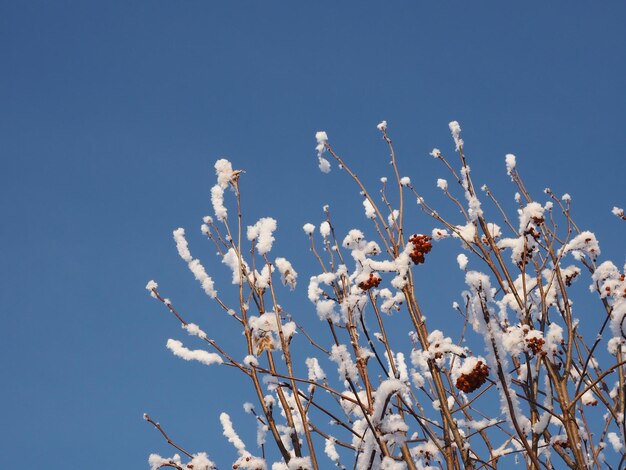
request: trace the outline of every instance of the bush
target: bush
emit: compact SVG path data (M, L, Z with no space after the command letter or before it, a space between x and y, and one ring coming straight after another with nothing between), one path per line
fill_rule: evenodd
M361 469L486 468L524 464L530 468L597 468L624 457L624 361L626 334L626 283L624 275L611 261L599 261L600 247L593 232L580 230L571 216L569 195L558 198L547 188L541 202L535 201L524 185L513 155L505 156L506 171L516 188L516 213L509 213L486 186L475 187L463 150L459 123L450 123L460 170L436 148L431 155L442 163L459 188L454 192L443 178L436 183L459 214L456 221L439 215L399 170L385 121L377 125L391 154L392 178L381 178L380 197L374 196L332 147L325 132L316 133L319 168L328 173L334 160L359 188L366 217L372 222L369 236L354 228L343 236L336 233L329 209L318 233L311 223L303 227L321 271L309 278L308 297L328 335L316 338L279 306L277 282L295 290L299 275L287 259L270 256L277 221L266 217L243 229L240 173L224 158L215 163L217 183L210 192L216 220L206 216L202 230L217 250L222 262L231 268L238 299L236 307L219 295L200 261L192 257L182 228L173 232L178 251L208 296L241 328L247 354L242 361L222 347L218 330L214 339L182 315L151 280L146 287L153 297L162 302L187 332L205 342L206 349L192 350L172 338L166 345L176 356L210 365L229 365L248 379L257 404L244 404L258 425L257 449L253 450L239 438L227 413L220 414L223 433L239 453L231 467L242 469L303 469L336 467ZM453 304L457 321L444 321L445 329L425 318L414 270L427 270L431 251L447 243L459 243L464 251L456 257L467 287ZM216 468L205 453L192 454L173 442L157 422L144 415L185 458L150 455L151 467L201 470ZM585 276L598 303L592 321L581 322L573 315L572 294L585 295L573 283ZM439 226L426 235L408 231L406 206L410 198ZM409 325L410 352L397 330L388 326L399 317ZM223 197L232 197L237 217L233 223ZM625 220L623 210L614 207L613 214ZM495 216L486 216L487 205Z

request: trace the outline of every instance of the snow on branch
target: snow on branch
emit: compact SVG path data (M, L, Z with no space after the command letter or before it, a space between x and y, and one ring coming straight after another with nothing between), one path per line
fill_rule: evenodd
M326 150L326 146L328 141L328 137L325 131L318 131L315 136L317 143L316 148L319 162L319 166L320 170L324 173L329 173L331 168L329 161L322 156Z
M194 360L202 363L206 365L218 364L222 364L223 362L222 358L217 353L212 353L202 350L190 350L184 347L181 341L172 339L168 339L166 347L171 350L174 355L188 361Z
M214 287L214 283L211 277L209 277L204 268L198 259L193 259L188 248L188 244L185 238L185 230L182 228L178 228L173 232L173 236L176 243L177 249L180 256L187 263L190 270L194 275L194 276L200 283L204 291L209 297L214 298L217 296L217 292Z
M260 255L266 255L272 248L273 243L275 240L273 233L277 227L277 223L275 219L267 217L265 218L261 218L255 225L247 227L247 237L249 241L256 240L256 249Z

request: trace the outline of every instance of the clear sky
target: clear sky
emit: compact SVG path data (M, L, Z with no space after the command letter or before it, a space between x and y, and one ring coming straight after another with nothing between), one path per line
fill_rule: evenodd
M545 186L572 194L576 221L597 233L607 257L624 262L624 224L610 214L613 205L624 206L626 75L626 5L622 2L360 2L68 1L0 1L0 243L0 365L3 381L0 391L2 461L28 462L34 468L147 468L148 453L172 454L159 435L140 418L144 410L154 415L177 440L194 452L203 450L224 467L233 454L222 437L217 416L222 409L231 412L239 429L247 423L240 413L242 401L253 399L231 371L182 362L165 349L166 339L185 337L176 324L143 288L152 277L183 311L217 335L222 324L211 317L218 315L177 255L170 232L179 225L187 229L192 250L225 290L228 275L198 231L202 216L211 212L209 192L214 180L212 163L223 155L244 171L244 199L251 224L260 216L273 216L280 222L274 253L289 258L301 275L300 289L287 301L295 314L316 321L313 307L306 300L306 278L315 273L302 224L322 221L321 205L329 203L340 219L340 230L365 223L357 192L338 170L323 176L316 167L314 131L325 129L334 145L368 182L386 173L387 152L374 126L386 118L404 171L426 195L436 195L435 180L443 171L427 153L435 146L454 154L447 123L459 120L475 177L510 200L513 190L504 171L504 154L513 152L532 192L538 195ZM414 209L416 231L431 224ZM458 267L433 267L435 280ZM454 299L443 295L431 303L448 306ZM456 245L446 260L454 263Z

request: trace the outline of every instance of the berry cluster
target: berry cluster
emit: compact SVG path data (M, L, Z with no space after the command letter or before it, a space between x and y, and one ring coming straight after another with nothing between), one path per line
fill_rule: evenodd
M489 374L489 368L482 361L478 361L470 374L463 374L459 376L456 382L456 387L467 394L476 390L485 383Z
M380 277L376 276L372 273L370 273L368 279L359 283L358 287L364 291L366 291L379 285L381 281Z
M413 250L409 255L411 259L416 265L424 263L425 259L425 255L430 252L432 248L431 237L427 235L419 234L415 234L410 237L409 241L413 246Z
M536 355L541 352L543 356L546 353L542 351L542 347L545 343L544 339L540 337L532 337L530 338L525 338L525 341L528 348L533 354L534 355Z

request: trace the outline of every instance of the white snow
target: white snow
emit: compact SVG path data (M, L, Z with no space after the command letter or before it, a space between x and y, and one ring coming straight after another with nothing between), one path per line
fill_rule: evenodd
M581 398L582 403L587 406L593 406L598 404L597 400L591 390L587 390L583 395Z
M226 189L232 180L233 176L233 171L231 163L225 159L220 159L216 161L214 166L216 171L217 179L217 183L222 189Z
M391 211L387 218L388 225L390 226L394 226L399 217L399 210L395 209Z
M315 230L315 226L314 225L310 223L307 223L303 225L303 229L306 234L310 236L312 236Z
M506 168L508 176L509 175L511 175L516 166L516 159L515 155L511 154L507 154L505 157Z
M328 141L328 137L326 132L324 131L317 131L315 135L316 140L318 144L317 148L315 149L319 152L323 152L324 150L324 144Z
M319 156L318 159L318 166L320 170L324 173L329 173L331 169L330 163L328 160L321 156Z
M166 347L172 351L174 355L188 361L195 360L206 365L219 364L223 363L222 359L218 354L212 353L202 350L189 350L183 346L182 342L172 339L168 339Z
M329 236L331 232L331 228L330 224L326 221L325 221L321 223L320 226L319 230L321 235L325 238Z
M337 364L339 376L341 380L345 379L349 379L354 382L356 382L358 375L358 370L347 350L346 345L340 344L342 345L333 345L331 349L330 359Z
M145 288L150 292L150 294L153 298L157 298L156 294L153 291L153 289L157 289L158 288L158 284L153 280L151 280L146 284Z
M563 328L556 323L551 323L545 336L545 349L550 352L555 353L560 347L563 340Z
M242 267L240 263L239 257L233 248L229 248L228 252L224 255L222 259L222 263L227 265L231 269L232 273L232 284L239 284L242 271ZM247 265L244 260L243 265L245 272L249 272L249 269Z
M324 173L329 173L331 168L329 161L322 156L326 150L326 146L328 139L326 132L322 131L318 131L315 136L317 143L316 149L318 157L319 165L320 170Z
M455 238L461 238L465 244L465 245L469 245L473 242L476 235L476 227L472 221L463 226L456 226L456 231L451 235Z
M197 325L193 323L189 323L185 325L182 325L182 328L186 330L190 335L197 336L202 339L206 339L208 337L206 333Z
M248 355L244 358L243 362L246 366L251 367L257 367L258 365L258 360L256 356L252 355Z
M607 437L614 450L616 453L620 453L624 447L623 443L620 437L614 432L609 432L608 434L607 432Z
M232 423L230 417L226 412L222 412L219 418L223 428L223 434L234 446L238 451L241 456L247 454L245 445L233 428Z
M483 212L481 208L481 204L477 197L474 195L468 197L468 215L473 222L483 215Z
M298 274L292 266L289 261L282 257L278 257L275 261L275 264L278 269L281 276L281 280L283 284L289 286L292 290L296 288Z
M277 224L276 220L270 217L266 217L260 219L255 225L247 227L247 237L249 241L256 240L256 249L260 255L266 255L271 249L274 241L273 232L277 229Z
M433 240L438 241L449 237L450 235L446 229L436 228L432 230L431 235L433 239Z
M333 438L328 438L330 439L325 439L325 447L324 449L325 453L331 461L332 461L337 465L340 457L336 449L335 444L335 439Z
M363 204L365 212L366 217L370 219L374 219L376 216L375 210L369 199L367 199L367 198L363 200Z
M179 255L185 262L189 263L192 261L192 257L188 248L188 244L185 238L185 231L183 228L179 228L173 231L173 235Z
M304 361L308 369L308 379L314 381L324 381L326 378L326 374L322 369L317 358L313 357L309 357Z
M457 258L457 262L459 265L459 267L461 270L465 270L466 268L468 263L468 259L466 255L464 254L458 254L456 260Z
M397 379L387 379L380 384L374 395L374 405L372 415L372 420L376 425L381 421L386 410L386 407L389 402L389 397L399 392L403 391L406 387L402 381Z
M571 252L575 257L577 252L588 254L591 259L594 261L601 252L598 242L594 234L589 231L583 231L562 248L562 252L565 253Z
M194 275L195 279L200 283L204 291L209 297L214 298L217 296L217 292L214 287L214 283L211 277L206 273L205 269L198 259L193 259L189 250L187 242L185 238L185 232L183 228L177 228L173 233L179 255L187 263L190 270Z
M406 463L397 461L390 457L385 456L380 464L380 470L406 470L407 466Z
M157 454L149 454L148 462L150 466L151 470L157 470L168 464L170 465L173 464L181 466L182 464L181 460L180 455L176 454L170 458L164 458Z
M463 140L460 137L461 129L460 124L456 121L451 121L449 124L449 128L452 134L453 138L455 142L456 148L457 151L461 150L464 144Z
M212 470L216 468L214 462L210 461L206 453L202 452L201 453L193 454L192 460L187 464L182 463L180 455L176 454L170 458L164 458L157 454L150 454L148 461L151 470L157 470L166 466L170 468L173 464L181 468L191 468L199 470Z
M202 453L194 454L192 460L187 464L187 468L191 468L195 470L209 470L215 468L215 464L208 459L208 455L203 452Z
M227 210L224 204L224 189L220 185L216 185L211 188L211 200L214 211L216 216L218 220L223 221L227 219Z
M523 233L530 227L534 227L544 220L544 207L540 204L536 202L531 202L522 209L518 209L519 219L519 232Z
M292 457L288 464L288 470L311 470L313 469L310 457L306 456L307 457Z
M341 245L346 248L352 249L361 248L365 245L364 241L365 238L363 232L357 229L353 229L348 232Z

